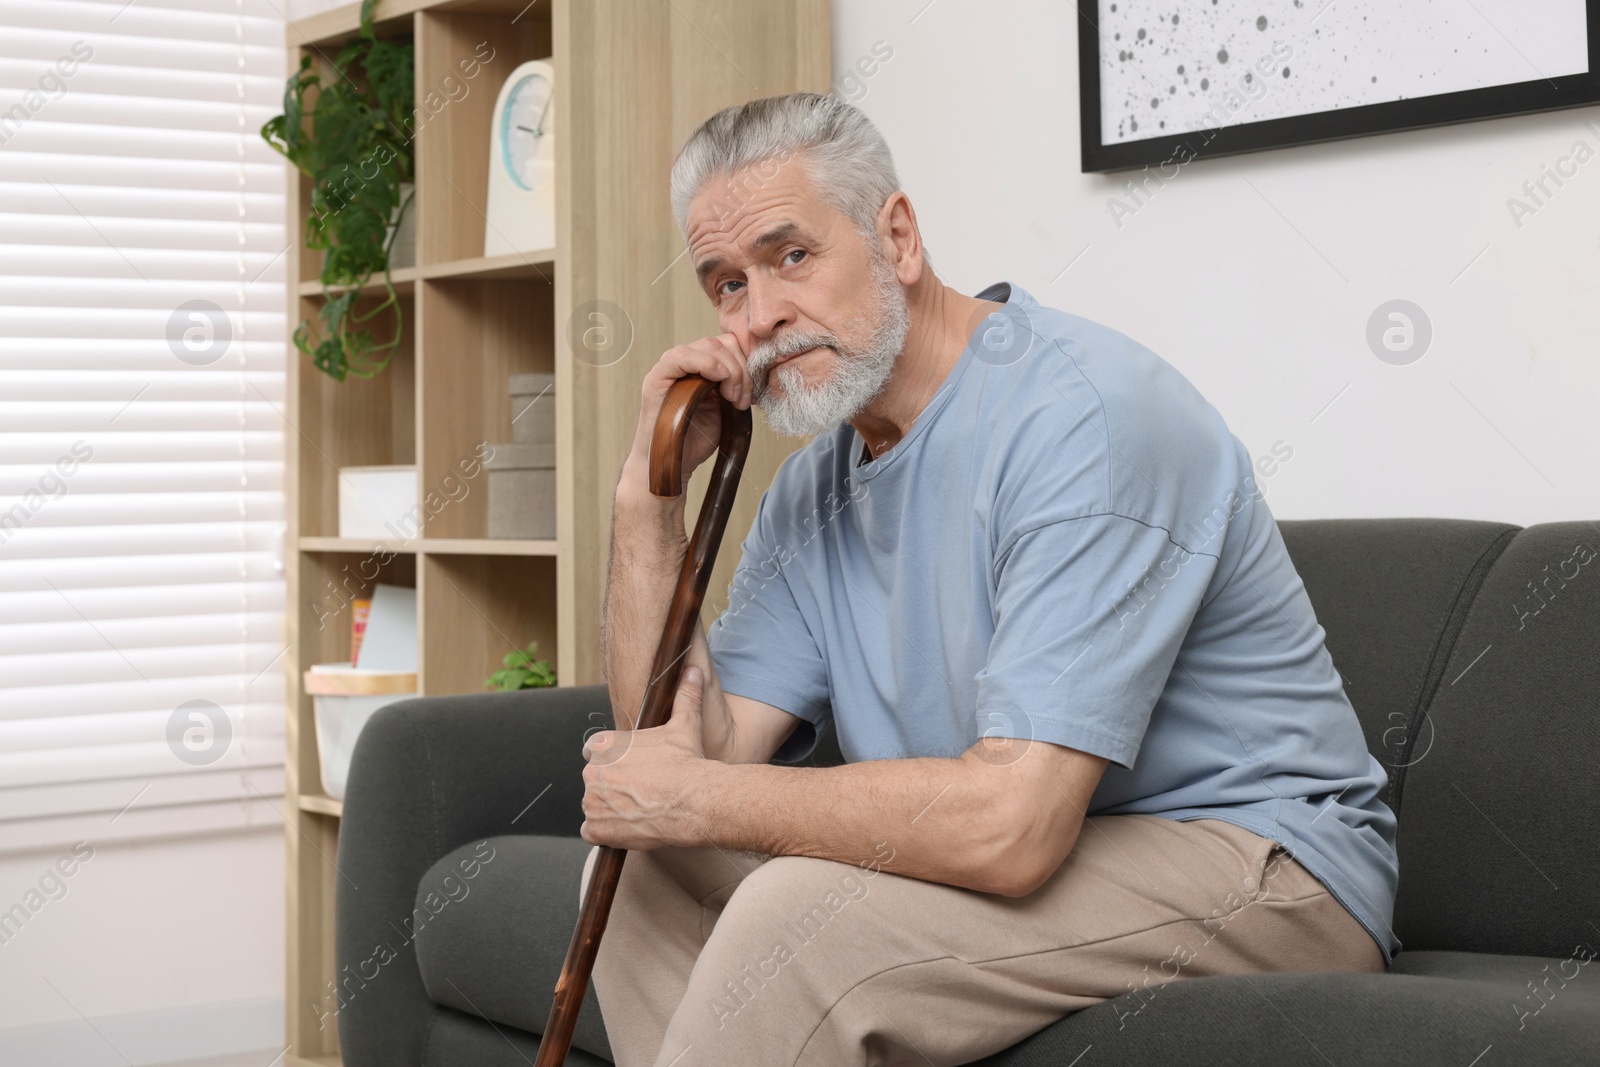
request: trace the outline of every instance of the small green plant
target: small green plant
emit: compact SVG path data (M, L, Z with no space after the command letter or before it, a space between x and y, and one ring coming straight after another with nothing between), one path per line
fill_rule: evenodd
M549 660L533 659L537 649L537 642L532 642L526 651L513 651L502 658L503 669L494 672L485 682L486 687L498 691L515 691L523 689L552 687L557 684L555 671Z
M322 338L313 342L311 323L303 320L293 334L294 343L323 371L341 382L349 375L370 379L385 368L402 341L402 315L388 267L391 246L411 196L402 197L402 184L412 181L413 163L410 140L414 84L413 44L377 38L371 14L376 0L363 0L359 35L344 47L333 62L335 76L325 78L313 69L313 57L307 54L285 87L284 112L262 126L261 136L312 180L304 245L325 252L320 279L325 297L320 313ZM358 313L355 306L362 286L381 271L387 296L372 309ZM389 340L379 341L372 328L380 318L391 325Z

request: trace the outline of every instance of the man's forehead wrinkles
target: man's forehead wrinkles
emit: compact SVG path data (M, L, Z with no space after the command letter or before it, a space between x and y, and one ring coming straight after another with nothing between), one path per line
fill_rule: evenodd
M800 197L790 192L771 191L758 203L753 202L741 204L729 211L726 205L717 201L711 201L710 217L691 229L704 233L708 230L715 233L735 233L746 229L763 219L768 219L778 212L794 212L799 205Z
M747 233L763 221L761 216L773 214L770 210L753 213L737 220L733 226L718 226L708 232L702 230L698 241L692 241L703 249L709 245L714 247L725 242L739 249ZM804 233L801 226L790 218L767 222L759 235L750 242L750 251L754 252ZM696 275L701 279L725 263L725 258L719 254L713 253L696 265Z

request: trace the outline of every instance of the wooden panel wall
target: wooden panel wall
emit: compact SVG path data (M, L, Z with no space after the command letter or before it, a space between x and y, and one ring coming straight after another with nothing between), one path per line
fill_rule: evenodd
M560 130L592 132L586 137L567 136L558 163L557 345L558 439L573 443L571 459L558 470L559 531L558 600L564 642L558 667L564 685L602 680L599 637L612 498L618 472L634 437L642 378L666 348L716 332L715 316L695 281L668 203L668 175L676 151L696 126L720 108L755 98L800 90L827 91L831 75L827 0L751 3L746 0L639 0L625 5L558 0L553 14L556 58L587 56L587 63L563 65L559 75L567 90L556 102ZM771 434L757 413L756 434L734 514L707 595L707 624L725 599L741 543L777 464L800 442ZM632 349L622 360L602 368L572 357L567 327L575 311L598 298L622 307L633 325ZM692 523L709 477L709 463L691 482L687 515Z

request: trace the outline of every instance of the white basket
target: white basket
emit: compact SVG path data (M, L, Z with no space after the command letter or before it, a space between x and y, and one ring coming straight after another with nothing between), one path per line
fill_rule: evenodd
M322 788L326 796L343 800L352 755L358 738L368 719L380 708L416 694L417 675L413 673L358 669L347 663L314 665L304 675L305 690L313 699Z

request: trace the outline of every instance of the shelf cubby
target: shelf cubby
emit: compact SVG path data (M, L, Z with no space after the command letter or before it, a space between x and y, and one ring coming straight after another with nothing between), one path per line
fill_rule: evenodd
M551 5L547 2L526 5L483 3L440 5L419 13L416 90L428 117L416 136L419 144L426 142L417 159L418 195L423 204L419 233L419 263L427 265L484 257L491 116L502 84L516 66L528 60L549 58L553 55ZM428 105L428 93L434 93L435 108Z
M554 663L558 652L555 619L555 560L553 556L450 554L431 552L422 557L422 686L429 692L483 692L488 675L500 668L503 656L537 641L538 656Z
M398 302L399 318L395 321L392 309L381 312L371 322L376 338L385 342L393 339L393 324L398 321L402 336L385 369L368 379L351 375L341 382L312 366L308 357L291 347L289 351L299 370L293 411L289 416L299 454L296 509L299 532L313 536L338 535L339 469L352 466L403 465L416 463L415 300L404 294ZM308 297L297 300L300 320L311 319L315 330L320 298ZM372 314L384 298L375 294L356 300L355 315Z
M417 566L415 554L393 552L371 544L362 548L331 551L303 551L299 553L299 629L301 657L306 668L316 664L346 662L351 660L351 600L371 597L375 584L417 588ZM297 677L295 691L302 691Z
M458 487L425 526L425 538L481 539L488 536L488 473L481 462L493 446L512 441L512 416L508 387L511 374L554 371L554 284L542 279L494 280L454 277L422 282L422 388L424 412L420 475L424 489L442 492ZM537 401L554 408L554 396Z

